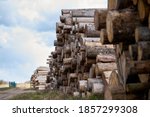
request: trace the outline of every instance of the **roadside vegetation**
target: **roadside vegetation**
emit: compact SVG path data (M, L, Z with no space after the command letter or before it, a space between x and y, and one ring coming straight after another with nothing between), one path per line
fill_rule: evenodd
M35 92L27 93L20 94L10 99L13 100L101 100L103 99L103 95L99 94L100 95L92 95L84 97L75 97L71 95L65 94L59 91L39 91Z

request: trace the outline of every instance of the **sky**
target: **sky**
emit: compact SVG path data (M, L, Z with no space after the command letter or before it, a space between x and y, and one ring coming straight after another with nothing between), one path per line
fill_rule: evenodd
M56 38L55 28L56 22L60 22L59 17L61 14L61 9L65 9L90 8L107 8L107 0L0 0L0 80L10 81L21 82L29 81L31 76L36 68L40 66L49 66L46 64L46 60L50 54L54 49L53 42Z

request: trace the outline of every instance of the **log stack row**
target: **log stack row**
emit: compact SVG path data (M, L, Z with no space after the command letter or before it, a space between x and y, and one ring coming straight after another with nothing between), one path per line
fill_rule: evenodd
M56 32L57 40L54 41L55 51L51 53L51 55L48 63L51 69L50 74L57 78L58 86L61 90L65 92L72 93L78 91L82 93L86 93L87 91L95 93L100 93L104 92L104 99L148 99L148 94L150 86L149 81L150 75L150 48L149 50L150 42L150 4L149 0L108 0L108 9L64 9L61 11L60 22L56 22Z
M103 71L110 72L117 68L116 67L115 59L115 51L113 45L109 44L110 45L103 45L100 41L100 31L95 29L97 28L96 27L94 23L95 13L99 12L103 15L98 18L102 18L99 23L99 29L104 28L105 22L107 9L63 9L61 12L60 20L61 21L56 23L56 32L57 40L54 41L55 51L51 53L51 55L48 60L48 63L50 67L50 74L53 74L56 78L58 82L58 86L62 91L67 92L73 94L73 92L78 92L79 90L80 94L87 93L87 91L92 92L96 94L99 93L103 93L104 87L103 89L104 85L102 78ZM105 18L104 20L103 17L105 17ZM108 76L107 79L109 79Z
M106 86L108 86L106 92L106 99L117 98L112 95L114 91L114 89L120 91L120 86L123 86L125 93L124 99L148 99L148 94L150 86L149 84L150 72L150 39L150 7L149 0L108 0L108 12L106 18L106 25L105 29L101 30L101 39L103 44L108 44L110 43L115 45L116 54L117 62L118 74L115 73L114 76L113 80L118 81L116 82L110 81L110 83ZM119 80L114 80L117 79ZM117 92L116 90L115 93ZM107 95L110 94L109 96Z

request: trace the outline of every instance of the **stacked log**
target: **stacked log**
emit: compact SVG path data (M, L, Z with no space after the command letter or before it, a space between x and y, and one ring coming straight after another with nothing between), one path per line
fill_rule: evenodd
M150 72L148 66L150 64L149 59L150 59L149 48L150 38L149 17L150 7L148 2L150 1L146 0L132 0L133 2L129 0L108 0L108 11L106 19L106 31L105 29L101 30L101 36L103 45L104 44L110 43L115 45L115 52L116 52L118 75L114 83L113 80L106 85L109 87L106 87L106 93L105 98L108 99L115 99L113 96L114 91L112 89L114 88L116 93L117 92L116 90L120 91L121 86L121 90L120 95L121 93L123 97L121 98L127 97L124 99L144 99L148 98L144 95L147 95L149 88L149 76ZM116 84L117 81L119 85L117 88L113 86L112 84L112 83ZM125 94L121 92L126 92L125 96L123 96Z
M142 100L149 89L150 65L150 53L149 49L150 43L150 4L149 0L108 0L108 9L62 9L60 18L60 22L56 22L56 34L57 40L54 41L55 51L51 53L51 61L48 62L51 70L51 74L57 79L58 83L58 87L65 89L72 90L72 94L78 91L84 95L89 91L96 93L100 93L104 92L105 99L141 99L140 96L143 95ZM138 89L140 93L138 95ZM138 88L134 87L138 86Z

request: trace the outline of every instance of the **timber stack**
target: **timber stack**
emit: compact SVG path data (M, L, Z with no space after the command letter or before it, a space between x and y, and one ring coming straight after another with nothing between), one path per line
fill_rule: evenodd
M85 95L90 92L91 93L97 94L101 93L104 94L104 99L148 99L149 90L150 86L149 80L150 76L150 48L149 50L150 42L150 4L149 0L108 0L108 9L62 9L61 12L60 21L56 23L56 34L57 40L54 41L55 51L53 51L49 57L48 62L50 69L50 74L57 79L57 87L66 93L72 94L76 94L78 91L81 95Z

